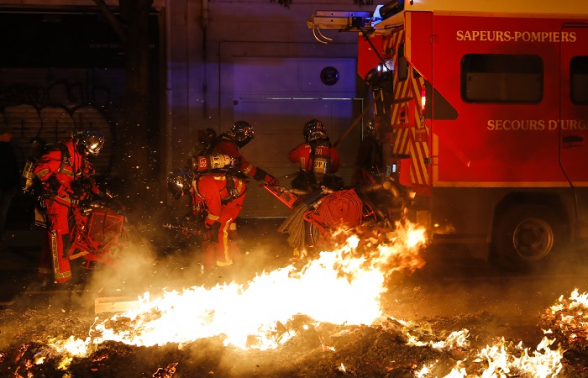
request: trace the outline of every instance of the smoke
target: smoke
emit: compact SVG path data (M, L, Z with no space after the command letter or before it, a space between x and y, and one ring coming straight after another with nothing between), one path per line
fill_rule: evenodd
M163 291L176 290L180 291L185 288L196 286L213 286L219 283L226 283L233 281L243 284L265 271L270 271L287 265L291 252L286 242L276 231L280 220L245 220L237 219L238 226L236 231L231 231L230 235L238 253L232 267L206 270L203 264L205 248L197 236L187 237L176 230L167 230L162 227L157 230L149 224L138 223L127 228L128 241L121 257L120 265L116 268L104 267L93 272L86 287L86 291L93 293L94 297L126 297L135 298L147 292L157 297Z

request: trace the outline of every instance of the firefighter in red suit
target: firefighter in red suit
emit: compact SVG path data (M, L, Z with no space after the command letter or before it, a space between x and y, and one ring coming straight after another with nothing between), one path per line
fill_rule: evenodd
M47 242L43 249L39 268L39 272L42 278L47 278L52 275L55 282L64 283L73 278L68 254L71 246L70 225L71 209L80 200L84 200L84 193L79 191L80 187L95 194L102 195L92 176L95 170L86 158L90 155L97 156L104 144L104 138L100 132L94 131L85 131L76 134L73 138L68 139L49 149L37 162L33 168L33 172L41 183L42 189L41 195L45 205L48 234ZM75 185L82 182L84 185Z
M210 155L202 156L193 156L188 160L187 167L194 174L190 191L192 198L193 212L197 214L199 207L204 207L207 212L205 226L210 232L216 248L216 259L205 259L206 268L219 267L230 267L233 263L233 256L239 255L236 247L229 239L229 230L241 211L245 199L246 183L245 179L250 177L258 181L263 181L269 185L279 185L279 181L273 176L261 169L249 163L240 153L240 149L249 143L254 137L254 129L247 121L239 121L234 123L230 131L220 134L213 142L209 149ZM180 193L173 198L178 198L185 193L186 183L177 183L177 179L170 177L167 184L172 194ZM216 260L212 265L209 260Z
M240 261L240 254L237 247L229 238L229 232L231 225L239 215L245 198L245 181L230 174L207 173L197 178L194 183L193 197L193 203L202 202L206 209L205 227L210 230L213 247L205 252L204 266L208 269L216 267L228 267Z
M204 266L208 270L218 267L228 267L239 261L240 255L237 246L230 241L229 232L231 225L238 216L241 210L245 196L246 183L229 168L236 161L225 155L216 154L207 156L197 156L192 162L196 165L189 165L190 171L172 172L167 179L167 187L174 198L178 199L185 195L190 195L192 206L192 214L196 216L205 211L204 225L209 231L209 240L213 242L204 248Z
M278 179L248 162L245 157L241 155L240 150L254 138L254 129L247 121L237 121L232 126L231 131L220 134L211 145L211 153L231 157L231 174L226 175L229 182L228 189L233 192L227 195L232 199L218 208L218 196L221 195L221 201L228 201L223 199L224 191L218 192L223 180L214 180L209 177L198 181L198 193L208 193L204 196L208 209L208 214L204 225L214 234L218 234L217 266L227 266L233 263L224 256L231 256L231 245L228 237L230 225L235 221L240 212L246 197L246 183L244 179L248 177L261 181L273 186L279 184Z
M322 122L316 119L312 119L306 123L302 133L306 141L293 149L288 155L289 160L293 163L299 163L300 172L292 181L292 188L308 191L317 191L321 186L325 186L335 190L339 190L343 188L343 180L333 174L338 171L340 165L338 152L335 147L331 145L324 126Z

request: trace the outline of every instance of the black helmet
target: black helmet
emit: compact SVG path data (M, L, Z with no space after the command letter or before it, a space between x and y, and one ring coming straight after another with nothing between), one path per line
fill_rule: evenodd
M178 171L170 172L166 180L166 186L168 190L174 199L178 199L184 195L189 193L191 187L192 175L187 171L182 171Z
M254 136L254 130L252 126L248 122L244 121L237 121L232 126L231 130L238 145L241 147L245 146Z
M210 128L204 128L206 129L202 129L198 130L198 140L199 142L204 144L209 145L213 142L217 135L216 131L214 129Z
M322 122L316 119L312 119L306 123L303 131L303 135L307 143L311 143L309 142L320 139L327 139L327 136L325 128Z
M83 150L88 154L94 156L98 155L100 151L104 145L105 140L103 134L99 131L82 131L77 134L75 140L77 145L83 147Z

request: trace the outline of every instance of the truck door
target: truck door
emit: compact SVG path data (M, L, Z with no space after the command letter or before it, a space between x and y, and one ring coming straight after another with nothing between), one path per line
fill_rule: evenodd
M559 126L560 148L560 163L574 191L577 207L577 214L580 225L588 226L588 91L588 28L570 27L561 28L560 48L560 122Z

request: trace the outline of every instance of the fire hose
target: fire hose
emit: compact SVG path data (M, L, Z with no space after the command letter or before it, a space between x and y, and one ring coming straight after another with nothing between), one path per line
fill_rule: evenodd
M331 194L326 196L321 199L316 210L307 211L304 215L305 220L315 225L320 229L321 233L328 233L328 230L343 226L350 228L360 225L362 223L363 207L363 202L353 189L349 190L336 191Z

